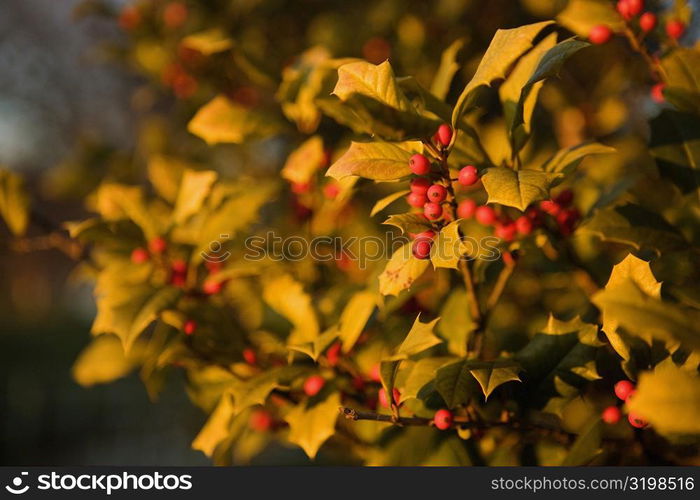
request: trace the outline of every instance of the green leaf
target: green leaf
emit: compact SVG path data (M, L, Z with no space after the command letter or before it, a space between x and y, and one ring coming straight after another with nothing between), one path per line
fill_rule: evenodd
M354 294L342 312L339 322L339 330L338 335L342 342L342 348L343 352L349 352L355 344L364 329L367 322L370 318L377 304L377 297L376 293L369 291L364 291Z
M697 50L678 46L662 59L661 64L665 72L666 85L664 89L664 94L666 98L677 110L700 115L700 54Z
M430 259L434 268L440 268L457 269L460 258L466 252L459 232L460 222L461 221L457 220L450 223L441 229L432 245L430 253Z
M503 366L504 363L497 364L484 368L474 369L470 372L474 376L481 387L486 399L488 399L489 395L498 387L510 381L520 381L518 374L520 369L517 365L511 366Z
M602 453L602 422L596 415L586 426L582 432L577 437L571 448L561 464L563 466L581 466L589 464L593 459Z
M183 38L180 43L184 46L198 51L205 55L209 55L225 51L233 47L233 40L230 38L218 28L208 30L192 34Z
M289 349L295 351L308 355L312 360L317 361L319 356L338 338L338 330L336 327L332 327L321 334L311 342L288 346Z
M554 34L544 40L527 55L523 57L513 73L517 72L521 64L532 64L532 59L537 58L534 68L527 81L521 87L521 91L516 103L510 129L511 142L516 153L524 146L530 133L530 122L539 91L545 79L557 76L564 63L574 54L590 44L585 42L573 39L566 40L554 46L556 35ZM531 68L526 66L523 71L527 71ZM542 53L542 49L547 51Z
M475 330L477 326L470 315L469 297L463 288L457 288L450 293L440 311L441 320L437 326L437 330L440 336L447 341L448 350L452 353L462 357L466 356L467 352L467 344L471 334Z
M96 209L105 220L114 221L127 219L132 221L141 228L147 240L162 234L163 230L156 221L144 199L142 187L111 183L103 183L98 189L96 195Z
M555 154L544 164L543 168L546 172L567 174L572 170L586 157L590 155L603 154L610 154L616 151L614 148L595 142L586 142L566 148L560 150Z
M311 296L304 292L302 284L294 280L290 275L283 274L269 277L263 282L263 297L266 303L281 315L288 319L293 324L293 329L288 339L290 345L312 342L319 334L319 326L317 316L312 304Z
M401 111L413 111L413 108L396 81L393 70L388 61L375 65L362 60L342 65L338 69L338 81L332 93L339 97L342 101L346 101L355 94L363 95L384 104Z
M620 206L598 210L592 218L580 226L579 230L594 233L605 241L627 244L638 250L643 249L650 249L660 253L686 247L687 243L677 229L668 222L660 215L634 203Z
M433 95L440 99L445 99L449 91L451 83L456 73L459 69L459 65L456 60L458 52L464 47L465 39L459 39L455 41L442 53L440 65L433 79L430 90Z
M700 119L697 115L678 112L671 110L665 110L651 121L651 128L650 151L656 161L660 174L671 181L684 193L696 191L700 186L700 138L696 132L700 126Z
M424 358L416 361L410 369L402 388L401 395L402 400L414 398L421 398L423 389L435 380L436 375L436 371L441 367L453 361L453 358L443 357L438 358Z
M216 407L192 444L193 449L201 451L210 458L213 455L216 448L222 442L229 436L231 429L231 424L234 414L234 407L230 392L225 392L221 397Z
M204 140L210 145L221 143L234 143L239 144L253 137L262 137L275 134L279 130L279 125L276 121L259 111L249 109L230 100L222 95L218 95L207 104L200 108L188 124L188 131Z
M615 288L623 285L628 281L632 281L647 295L660 299L661 283L656 280L651 270L649 263L638 258L629 253L626 258L614 266L609 279L604 289L612 294L618 293ZM618 322L613 312L602 307L603 324L602 328L616 352L625 360L629 360L631 347L625 337L618 330Z
M570 0L564 10L557 15L556 19L558 23L573 32L582 37L587 38L592 28L598 25L605 25L611 28L612 32L620 32L624 30L625 26L624 21L621 16L617 13L612 3L606 0Z
M136 359L125 356L123 345L119 338L113 335L99 335L91 341L86 348L82 350L72 368L73 379L79 384L85 387L111 382L129 374L136 367Z
M326 160L324 148L323 139L319 136L312 136L303 143L294 151L289 155L281 172L281 176L290 182L303 184L309 182L318 169L322 167Z
M275 389L288 387L293 380L305 373L309 369L299 365L288 365L269 370L253 377L245 381L237 381L231 385L231 392L233 395L235 406L234 414L237 414L249 407L257 405L264 405L269 394Z
M375 180L394 180L411 174L409 161L412 155L411 149L406 148L407 144L379 142L362 143L358 142L352 142L349 148L328 170L326 175L339 179L353 175ZM410 146L419 147L418 143Z
M374 205L370 213L370 218L386 208L395 201L402 198L410 192L410 190L400 190L389 195L377 201Z
M657 367L654 372L646 372L641 374L634 396L627 401L627 405L630 411L637 413L649 422L655 431L665 435L682 434L700 435L700 420L697 416L700 412L700 379L697 374L677 368L672 363Z
M537 170L515 170L505 167L495 167L486 169L486 173L482 177L482 182L487 193L489 203L498 203L524 211L531 203L549 198L549 187L560 174L549 173Z
M5 169L0 168L0 214L13 234L19 236L24 234L27 228L29 221L29 210L30 204L29 197L25 189L23 179L18 175Z
M556 379L558 378L570 386L578 386L587 380L599 379L595 363L597 349L603 344L597 338L598 326L585 323L578 317L566 322L558 320L551 316L542 333L537 333L524 348L516 354L515 360L519 362L525 371L526 385L530 393L530 400L538 407L543 407L552 395L563 395L557 390Z
M382 224L391 225L397 227L401 230L403 234L416 233L420 233L430 229L432 227L429 221L421 213L404 213L406 214L392 215Z
M448 408L453 408L459 405L468 403L470 399L475 393L475 382L470 372L471 366L469 360L462 360L439 368L436 373L435 386L437 390L443 398Z
M506 30L502 29L497 30L478 67L473 77L460 95L453 111L451 122L453 129L457 130L461 117L474 105L478 88L485 86L490 86L494 80L505 78L507 72L514 62L532 47L533 41L540 31L553 22L551 20Z
M333 393L326 400L311 406L307 403L294 407L284 418L290 424L289 441L300 446L311 459L315 458L316 454L323 443L334 434L336 421L339 414L338 410L341 402L339 393Z
M443 342L441 339L434 335L433 331L440 318L437 318L427 323L420 322L420 315L418 315L415 320L408 334L402 343L398 348L394 357L396 359L405 359L419 353Z
M184 171L188 169L192 169L192 165L175 158L167 157L160 155L154 155L149 158L147 167L149 180L158 195L173 205L176 200Z
M182 224L191 216L199 212L210 192L213 185L216 181L218 174L214 171L201 171L185 170L183 174L173 213L173 219L176 224Z
M397 295L402 291L411 287L417 278L422 275L429 265L429 261L425 259L418 259L412 255L412 243L407 243L395 251L386 266L384 270L379 277L379 290L382 295Z

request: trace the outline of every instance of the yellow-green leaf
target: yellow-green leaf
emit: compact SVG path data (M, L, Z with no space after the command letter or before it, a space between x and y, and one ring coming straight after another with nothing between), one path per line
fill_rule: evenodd
M231 421L234 415L234 407L230 393L225 392L222 396L213 412L192 443L192 448L201 451L210 458L217 446L229 436L231 425Z
M216 28L192 34L187 36L182 39L181 44L184 46L198 51L205 55L209 55L225 51L233 47L233 40L229 37L220 29Z
M406 214L392 215L382 224L391 225L397 227L405 234L412 233L420 233L432 228L430 223L421 213L404 213Z
M135 359L126 356L123 345L119 338L113 335L99 335L93 339L79 355L72 368L73 379L79 384L86 387L111 382L129 374L136 367Z
M621 16L617 13L612 2L605 0L569 0L564 10L557 15L556 19L558 23L580 36L586 38L588 37L592 28L598 25L606 25L614 32L619 32L623 31L625 27L625 23Z
M424 351L434 346L444 342L432 332L440 318L437 318L427 323L420 322L420 314L416 318L409 332L404 340L397 350L394 358L399 359L404 359Z
M339 330L338 335L342 342L342 348L343 352L349 352L352 348L362 332L367 322L371 316L377 304L377 298L376 293L369 291L362 291L355 294L344 308L339 321Z
M442 53L440 65L433 79L430 91L432 95L444 100L447 95L454 76L460 67L456 60L459 52L463 47L465 43L465 39L459 39L455 41Z
M312 342L319 334L319 326L317 316L312 304L312 298L303 290L303 285L288 275L284 274L270 277L264 282L263 298L273 309L286 318L292 323L293 329L288 339L290 345Z
M284 418L290 424L289 441L300 446L311 459L315 458L316 454L323 443L334 434L336 421L339 414L338 409L341 403L339 393L333 393L324 401L312 405L308 403L297 405Z
M549 191L552 182L560 175L536 170L526 169L516 170L506 167L498 167L488 168L482 178L483 185L488 195L488 202L514 207L524 211L531 203L550 198Z
M435 268L440 268L457 269L459 260L465 251L459 232L460 223L457 219L441 229L434 241L431 248L430 255L430 260Z
M429 263L428 259L418 259L412 255L412 243L407 243L394 252L390 260L382 273L379 277L379 290L382 295L397 295L402 291L411 287L415 280L419 278L427 268Z
M5 221L11 232L16 235L21 235L25 233L29 222L29 197L24 187L24 181L19 175L4 169L0 169L0 214Z
M410 192L410 190L400 190L389 195L377 201L371 210L370 217L372 217L386 208L391 204L404 196Z
M409 160L412 155L410 145L417 146L417 144L374 142L363 143L357 142L352 142L349 148L328 170L326 175L339 179L353 175L375 180L394 180L410 174Z
M323 140L320 136L312 136L303 143L294 151L289 155L281 172L281 176L285 179L293 183L308 183L318 169L325 163L325 156Z
M173 219L176 224L181 224L192 215L198 213L209 194L214 183L219 175L215 171L200 171L186 170L183 175L173 213Z
M518 366L500 366L496 364L485 368L479 368L471 370L471 374L474 376L481 387L486 400L492 392L501 385L510 381L521 381L518 374L520 370Z
M340 66L338 70L338 81L333 91L334 94L344 101L349 99L354 94L360 94L402 111L409 111L413 109L410 103L397 83L393 70L388 61L376 65L363 61L357 61Z

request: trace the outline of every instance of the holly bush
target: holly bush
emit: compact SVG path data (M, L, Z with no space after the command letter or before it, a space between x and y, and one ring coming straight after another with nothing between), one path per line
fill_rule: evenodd
M699 278L700 52L692 44L692 10L683 2L580 0L541 2L310 1L297 5L276 1L152 1L133 2L118 12L96 1L84 2L78 13L112 17L124 33L122 40L105 43L104 54L140 78L131 103L138 120L137 142L131 151L84 146L48 177L53 194L82 200L91 216L50 229L36 217L19 175L2 170L0 208L18 249L35 248L38 240L77 259L76 276L93 281L96 306L92 341L75 362L74 377L85 386L108 382L136 370L154 399L168 377L179 376L190 399L210 416L191 445L219 464L248 462L274 442L301 447L308 457L336 463L378 465L468 465L697 464L700 429L700 299Z

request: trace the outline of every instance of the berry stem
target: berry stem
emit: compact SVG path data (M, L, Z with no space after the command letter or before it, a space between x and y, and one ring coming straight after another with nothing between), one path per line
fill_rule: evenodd
M665 81L668 79L664 69L656 59L650 55L643 43L636 36L629 26L625 25L623 33L628 40L633 50L641 55L648 65L655 79L661 81Z

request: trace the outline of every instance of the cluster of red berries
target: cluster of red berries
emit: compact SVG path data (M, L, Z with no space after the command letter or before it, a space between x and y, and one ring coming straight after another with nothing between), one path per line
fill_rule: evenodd
M644 0L619 0L616 5L617 12L628 22L639 16L638 23L640 29L645 33L653 31L657 25L657 15L651 12L643 12L644 8ZM610 27L606 25L595 25L589 33L589 40L595 44L605 44L612 38L613 33ZM684 34L686 26L683 22L677 19L671 19L666 22L665 29L666 35L673 40L677 40Z
M163 25L169 29L177 29L183 26L189 17L189 12L187 7L184 2L178 1L173 1L166 4L161 13ZM118 19L118 23L121 28L126 31L132 31L142 24L142 13L138 6L128 5L121 11Z
M635 394L635 385L631 382L627 380L623 380L616 383L614 387L614 392L617 398L624 402L628 400ZM601 418L606 424L615 424L619 422L622 416L622 412L618 406L608 406L602 411ZM636 428L644 428L648 426L648 422L639 415L634 412L628 412L628 420L631 425Z

